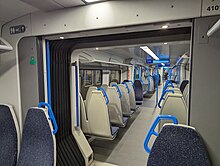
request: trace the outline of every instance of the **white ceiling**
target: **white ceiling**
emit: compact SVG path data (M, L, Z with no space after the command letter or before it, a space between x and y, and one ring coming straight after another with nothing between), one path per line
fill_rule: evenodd
M38 10L38 9L31 6L25 3L20 1L21 0L0 0L0 21L5 23L10 21L16 18L26 14L29 13L33 12Z
M35 12L39 10L43 10L46 11L60 9L69 7L73 7L83 5L85 4L80 0L0 0L0 25L10 21L16 18L20 17L29 13Z

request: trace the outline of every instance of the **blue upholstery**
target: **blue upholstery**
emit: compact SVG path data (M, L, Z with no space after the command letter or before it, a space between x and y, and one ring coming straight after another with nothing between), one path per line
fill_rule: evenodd
M143 101L143 88L141 83L140 80L135 80L134 84L135 86L135 95L136 101Z
M33 108L28 111L25 121L23 130L21 148L17 166L53 166L54 164L54 143L51 128L49 125L48 121L43 109L37 108Z
M128 120L128 117L123 117L123 123L126 124Z
M16 165L18 149L18 132L16 128L15 121L16 119L13 118L11 111L9 107L5 105L0 105L0 165L3 166L12 166Z
M112 135L114 135L118 132L119 128L120 127L112 127L114 126L111 127Z
M205 148L201 139L197 132L194 129L186 127L174 125L167 125L162 128L162 129L155 141L150 154L149 157L147 165L150 166L210 166L210 162Z

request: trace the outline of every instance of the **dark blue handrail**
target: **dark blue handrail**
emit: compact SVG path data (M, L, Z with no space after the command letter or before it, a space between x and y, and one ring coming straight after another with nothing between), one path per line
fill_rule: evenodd
M58 130L58 126L53 112L50 104L44 102L40 102L38 105L38 108L41 108L45 106L49 109L48 110L49 120L51 120L54 128L53 132L54 136L56 134Z
M164 97L166 93L172 92L174 95L174 90L167 90L163 91L163 92L160 99L158 103L158 107L161 108L161 105L160 105L163 99L164 100L166 99Z
M106 104L109 104L109 99L107 94L104 88L100 87L96 89L102 91L104 96L106 100Z
M172 120L174 124L178 124L178 121L176 117L172 115L159 115L155 120L152 125L148 133L144 142L144 148L147 153L150 154L151 150L148 145L149 142L152 135L158 136L158 134L159 133L155 132L155 129L158 124L161 120Z
M112 84L112 87L116 87L117 91L119 94L119 98L123 97L122 96L122 93L118 85L116 84Z
M130 92L130 90L126 82L122 82L122 85L123 83L126 87L129 94Z

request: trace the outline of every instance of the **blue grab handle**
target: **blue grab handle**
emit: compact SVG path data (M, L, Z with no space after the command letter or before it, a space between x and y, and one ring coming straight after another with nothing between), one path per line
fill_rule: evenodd
M106 100L106 104L109 104L109 99L107 94L104 88L100 87L96 89L102 91L104 96Z
M167 90L163 91L163 92L160 99L158 103L158 107L161 108L161 105L160 105L162 101L162 100L166 99L164 97L166 93L172 92L174 95L174 90Z
M50 104L44 102L40 102L38 105L38 108L40 108L44 106L46 106L48 108L49 120L51 120L53 124L54 129L53 132L54 136L56 134L58 130L58 126L53 112L51 107Z
M170 87L174 88L174 85L171 83L168 83L167 85L166 83L163 89L164 92L168 87Z
M118 85L116 84L112 84L112 87L116 87L117 89L118 94L119 92L119 98L123 97L122 96L122 93Z
M129 94L130 92L130 90L126 82L122 82L122 85L123 83L126 87L128 91Z
M148 145L151 137L153 135L158 136L158 134L159 133L155 132L155 129L158 124L161 120L172 120L174 124L178 124L178 121L176 117L172 115L159 115L155 120L152 125L148 133L144 142L144 148L147 153L150 154L151 150Z
M135 91L135 86L133 81L132 80L128 80L128 83L129 81L132 85Z

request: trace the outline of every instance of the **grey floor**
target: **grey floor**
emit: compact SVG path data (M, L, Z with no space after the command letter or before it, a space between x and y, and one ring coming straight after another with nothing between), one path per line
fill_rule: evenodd
M146 166L147 162L148 154L145 152L143 144L147 133L151 125L155 118L158 114L158 111L155 111L155 94L149 99L145 99L143 105L137 110L129 121L127 127L120 129L119 134L115 140L111 141L98 140L94 140L91 144L94 151L94 155L95 159L99 161L103 161L119 165L120 166ZM150 143L152 146L153 138Z

